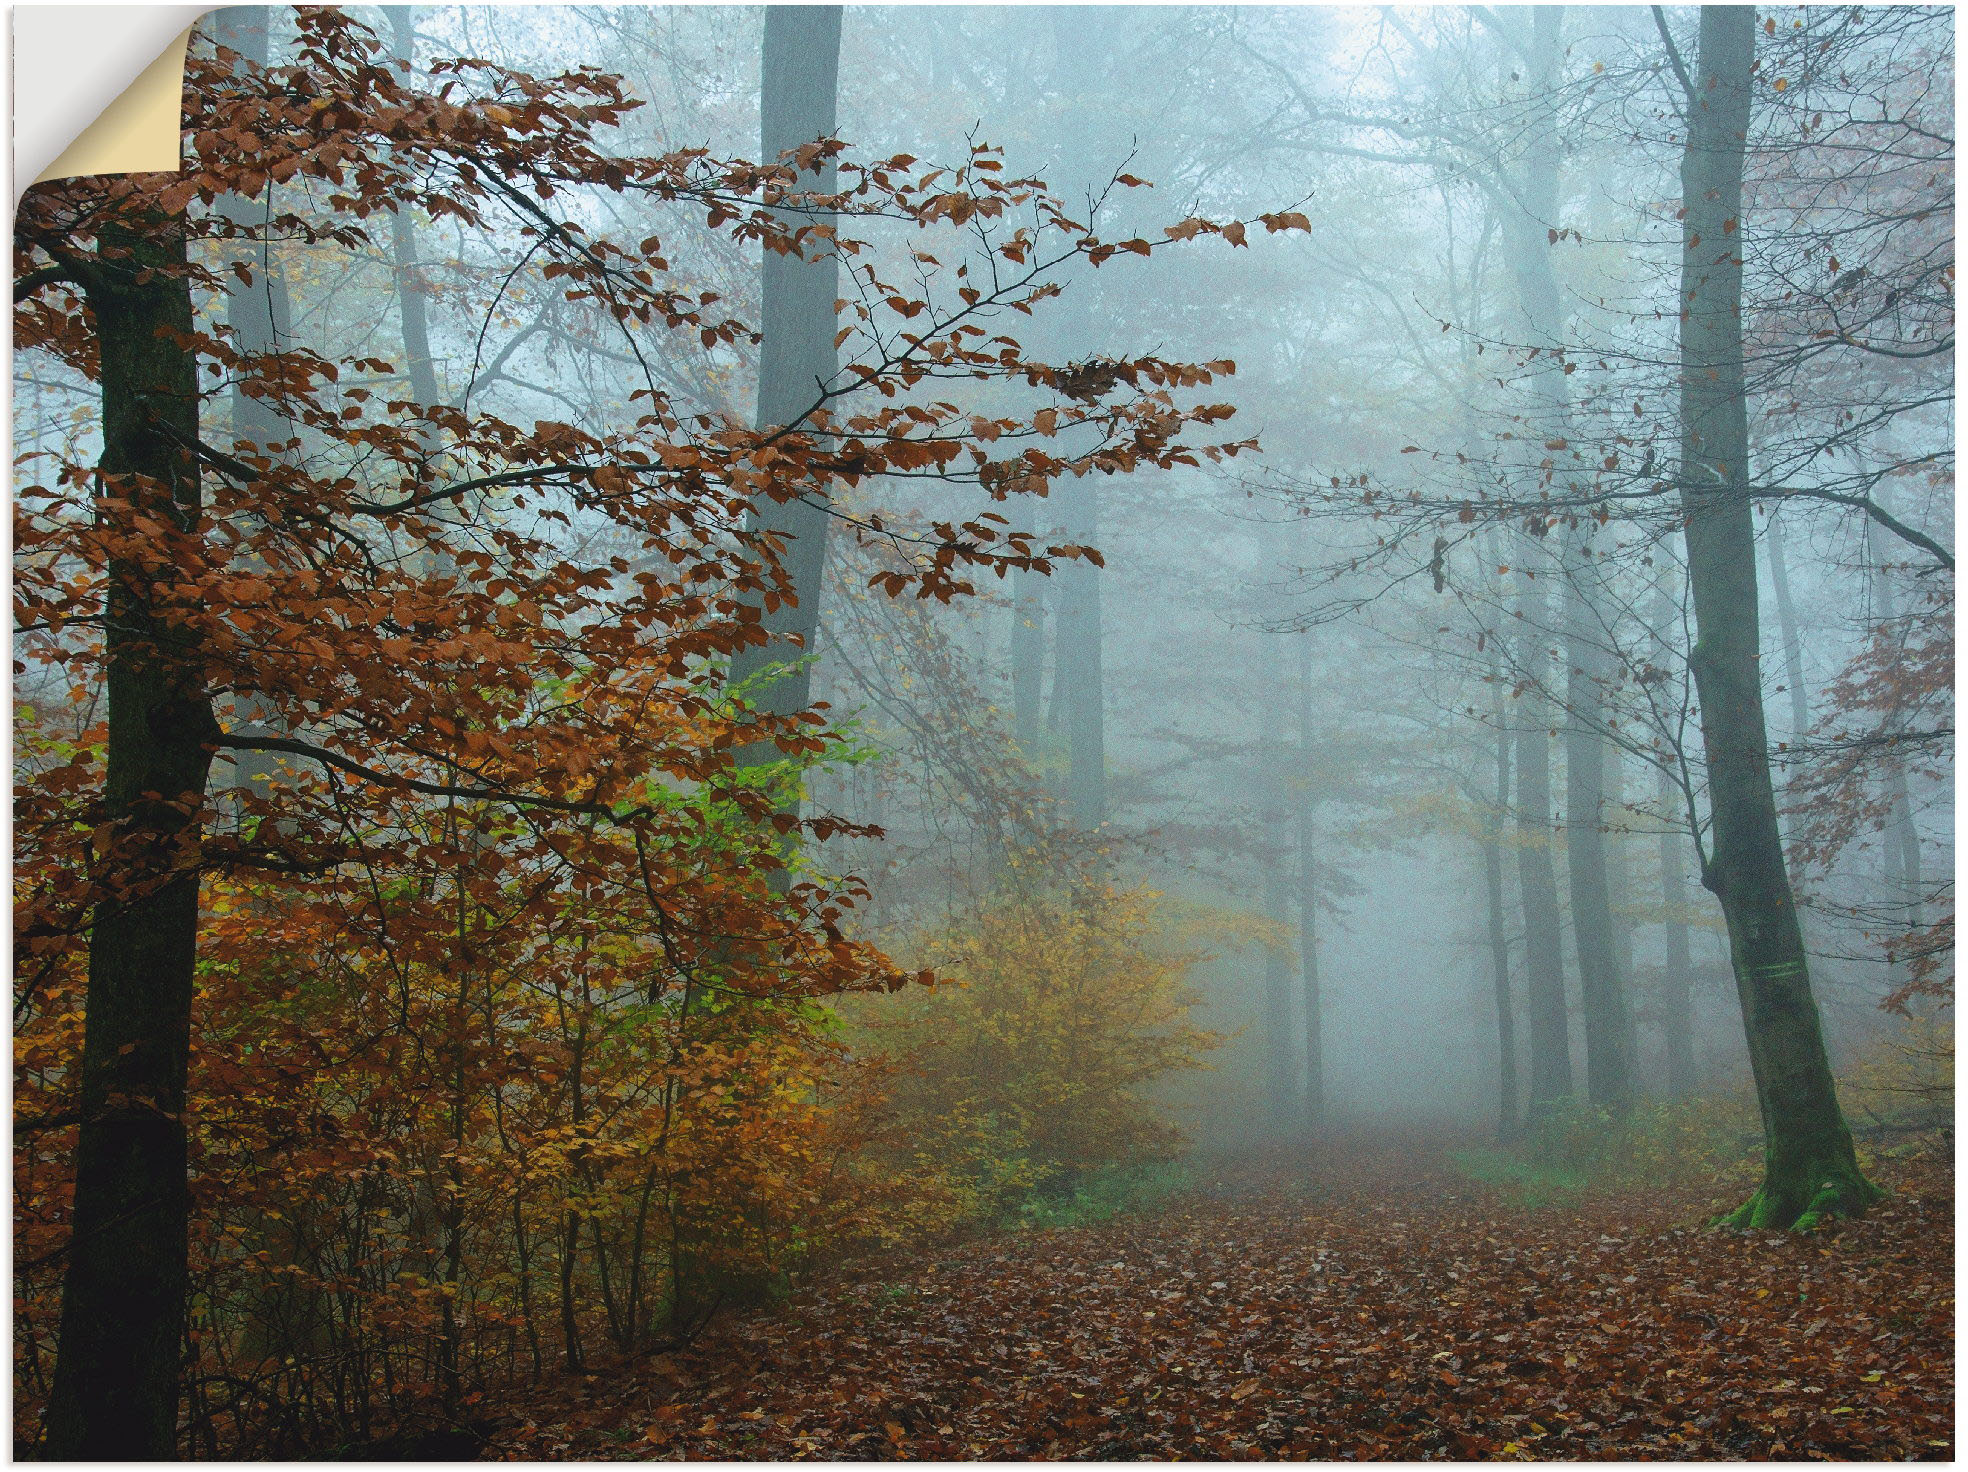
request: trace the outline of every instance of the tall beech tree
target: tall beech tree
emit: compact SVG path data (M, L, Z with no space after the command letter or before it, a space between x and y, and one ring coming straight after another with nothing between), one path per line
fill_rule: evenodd
M1517 609L1521 624L1516 664L1526 682L1515 731L1515 797L1518 820L1518 872L1525 931L1528 1051L1527 1118L1533 1120L1573 1093L1573 1073L1563 967L1562 926L1554 864L1549 722L1553 714L1542 687L1547 660L1542 641L1549 619L1548 583L1528 567L1519 569ZM1526 544L1520 554L1526 561L1534 555Z
M1588 1096L1595 1105L1621 1111L1631 1102L1632 1084L1626 1045L1624 982L1615 955L1605 836L1606 745L1602 733L1609 662L1597 608L1603 603L1588 518L1566 518L1562 546L1566 874L1579 979ZM1516 205L1505 212L1512 270L1533 356L1530 376L1537 403L1531 423L1548 450L1542 474L1562 480L1549 452L1565 450L1573 436L1566 347L1566 306L1551 258L1561 227L1561 66L1564 7L1539 6L1525 29L1502 27L1526 70L1531 100L1526 142L1514 177L1500 170L1499 181Z
M1055 478L1220 457L1249 443L1195 440L1230 409L1186 399L1228 367L1131 359L1096 398L1062 393L1062 373L983 324L1044 299L1047 272L1157 245L1097 241L1035 180L1005 179L983 144L949 170L919 171L908 157L839 167L843 191L803 197L812 213L942 236L964 228L994 271L919 274L909 295L859 264L853 372L757 429L681 412L652 378L637 386L633 419L594 433L544 419L530 426L370 387L403 380L394 364L324 337L258 353L210 320L226 271L250 285L255 247L274 240L366 253L398 212L445 216L615 331L627 357L660 350L671 334L729 347L753 331L675 280L661 237L619 243L575 223L584 194L690 209L737 241L796 256L832 231L772 207L798 186L795 164L715 160L700 150L616 158L601 139L635 105L616 78L588 69L542 79L479 61L448 61L430 89L398 74L378 39L343 12L303 10L292 63L261 68L230 47L196 47L187 65L187 160L180 173L66 180L30 191L16 221L16 344L57 358L100 389L101 456L64 462L16 498L16 617L37 639L22 655L108 698L91 737L55 751L19 789L17 967L28 1005L86 959L79 1068L59 1068L39 1130L78 1122L57 1354L41 1450L55 1458L164 1459L175 1452L190 1232L187 1127L187 1074L204 932L231 928L200 908L200 886L246 877L332 909L350 943L433 975L448 1156L425 1184L447 1226L431 1275L454 1283L474 1052L460 1034L493 967L488 917L524 915L631 936L634 985L651 1002L701 991L796 1000L904 983L891 962L838 928L854 892L765 882L777 865L768 822L824 836L840 824L783 815L734 773L733 753L767 740L797 758L825 747L816 712L732 710L722 693L727 660L771 641L759 609L793 584L773 535L746 531L760 509L893 475L984 485L1000 498L1043 491ZM1047 567L1074 549L1039 547L993 515L914 531L870 515L856 526L900 553L874 577L881 592L947 600L970 591L966 573ZM208 443L200 403L233 380L303 436L302 454ZM207 824L210 767L245 752L282 758L282 782L242 794L236 833ZM989 419L926 395L943 378L1002 383L1023 406ZM801 146L798 171L839 157L838 143ZM257 216L220 203L265 195ZM633 1341L635 1306L610 1305ZM1236 228L1191 220L1184 237Z
M1760 679L1758 594L1752 511L1742 317L1743 169L1750 120L1757 18L1753 7L1703 6L1700 11L1697 65L1687 99L1687 137L1682 160L1683 246L1681 275L1679 488L1683 507L1696 641L1690 657L1698 695L1714 828L1702 880L1721 902L1765 1133L1765 1179L1759 1190L1727 1219L1732 1225L1805 1228L1826 1216L1859 1212L1881 1194L1860 1172L1827 1057L1779 829Z
M1085 830L1097 828L1107 819L1106 722L1101 576L1097 557L1077 560L1060 571L1055 628L1055 701L1060 710L1068 754L1063 793L1071 820ZM1069 170L1058 182L1068 207L1093 230L1092 206L1110 191L1108 169L1118 164L1110 129L1098 125L1102 112L1088 100L1098 99L1111 84L1115 49L1122 35L1103 7L1056 7L1051 12L1054 88L1079 104L1067 115L1078 125L1063 131ZM1059 355L1084 350L1095 340L1094 278L1084 271L1062 276L1064 290L1051 341L1059 345ZM1059 486L1057 515L1067 538L1075 544L1097 548L1101 537L1102 489L1094 478L1080 477ZM1097 393L1104 374L1097 366L1081 393Z
M96 862L112 880L92 906L72 1225L56 1365L47 1416L45 1453L63 1461L170 1457L175 1448L178 1368L185 1316L188 1197L184 1111L198 923L200 811L218 729L189 589L182 580L204 511L198 463L199 403L185 229L181 210L132 190L96 228L93 252L65 262L65 281L79 287L91 315L103 420L101 518L127 530L103 560L102 653L109 699Z
M840 293L839 259L831 233L808 228L798 249L763 251L756 425L768 431L799 427L831 387L839 370L835 302ZM803 154L811 165L797 164L800 195L831 195L839 182L833 153L814 149L835 137L842 7L835 5L773 5L765 8L761 76L761 158L770 162ZM773 671L764 687L752 693L762 709L784 716L805 710L811 702L811 658L819 625L831 509L828 486L818 484L786 502L765 501L751 513L750 530L772 539L788 584L782 594L766 598L762 621L769 641L742 649L732 661L732 681L750 691L750 682ZM777 754L765 746L754 753L768 758Z
M1323 1124L1325 1110L1323 1004L1319 957L1318 894L1319 861L1316 801L1309 775L1315 770L1314 678L1311 635L1301 632L1293 640L1296 653L1296 745L1294 756L1299 779L1293 784L1293 845L1296 862L1298 954L1304 1052L1303 1113L1305 1129L1315 1131Z

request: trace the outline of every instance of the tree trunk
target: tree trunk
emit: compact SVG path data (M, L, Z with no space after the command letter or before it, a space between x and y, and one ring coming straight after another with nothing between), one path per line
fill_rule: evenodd
M1063 691L1068 757L1065 795L1070 819L1079 830L1097 829L1105 820L1104 692L1100 571L1086 560L1073 560L1061 570L1061 604L1057 629L1055 679ZM1094 487L1084 478L1061 488L1059 495L1069 519L1066 534L1071 542L1097 546L1099 535L1099 510Z
M1059 567L1054 683L1062 706L1068 760L1064 792L1069 820L1082 831L1097 828L1106 820L1103 625L1100 569L1082 558ZM1075 220L1084 217L1087 199L1106 181L1095 176L1111 145L1103 103L1112 51L1111 18L1102 7L1066 6L1051 11L1055 55L1054 86L1075 103L1070 125L1060 128L1064 156L1054 188ZM1066 288L1050 315L1051 356L1060 360L1090 353L1094 348L1093 273L1082 268L1066 277ZM1063 481L1055 489L1067 542L1099 547L1101 508L1094 475Z
M1499 1055L1499 1095L1498 1132L1500 1141L1509 1143L1519 1135L1517 1056L1514 1007L1510 982L1509 945L1501 832L1509 804L1511 740L1505 725L1502 678L1493 658L1488 672L1495 698L1495 794L1492 809L1484 821L1482 846L1487 908L1487 928L1497 1012L1497 1032Z
M1588 1098L1595 1105L1619 1114L1631 1106L1631 1067L1626 1042L1626 999L1617 960L1605 826L1606 746L1597 729L1604 708L1597 659L1586 654L1584 644L1597 642L1578 638L1584 594L1576 588L1584 566L1575 563L1566 585L1569 660L1568 689L1566 833L1573 930L1578 961Z
M411 398L426 410L439 404L439 390L430 343L426 294L414 220L401 208L390 215L393 269ZM409 6L392 6L385 9L393 27L394 47L396 57L407 64L414 63L414 32L415 10Z
M1630 856L1623 819L1620 830L1605 832L1604 849L1614 975L1619 983L1614 993L1613 1025L1621 1058L1625 1061L1630 1098L1641 1092L1640 1074L1632 992L1634 969L1633 924L1631 910ZM1608 824L1626 809L1624 761L1620 749L1610 742L1600 743L1608 761L1604 808Z
M756 424L763 429L794 423L809 409L838 370L835 301L839 294L838 261L830 242L809 242L804 255L764 251L762 273L761 344ZM771 670L784 671L748 693L756 710L781 715L805 710L811 702L811 673L803 658L813 652L818 625L830 515L825 488L816 486L788 502L760 501L748 515L748 530L782 540L781 562L796 601L769 609L761 616L768 642L741 650L732 659L731 679L735 686ZM836 132L837 82L842 9L839 5L775 5L766 7L762 64L761 149L764 162ZM799 180L802 191L830 193L837 188L837 170L830 164ZM768 763L778 758L777 748L764 742L745 753L752 763Z
M1297 860L1300 970L1305 1060L1303 1111L1307 1132L1318 1130L1324 1115L1321 982L1319 971L1317 912L1317 856L1312 783L1313 757L1312 649L1310 633L1298 635L1297 769L1299 777L1294 816L1294 835Z
M1276 946L1266 946L1263 1017L1267 1133L1275 1139L1289 1133L1300 1117L1296 1096L1298 1050L1292 1028L1293 965L1290 953ZM1262 857L1264 916L1283 930L1288 924L1290 879L1286 849L1288 816L1296 816L1292 791L1297 752L1280 741L1264 741L1261 790L1266 808L1260 834L1267 853ZM1252 699L1260 706L1276 706L1286 699L1279 634L1260 630L1260 677Z
M1681 290L1681 487L1696 630L1691 666L1696 680L1713 815L1713 853L1703 880L1721 901L1765 1132L1765 1180L1760 1190L1726 1220L1737 1226L1807 1228L1826 1215L1858 1212L1882 1194L1861 1175L1826 1054L1779 833L1759 673L1759 611L1749 474L1741 290L1741 202L1756 24L1753 7L1701 7L1698 75L1682 166L1684 242Z
M1626 1007L1615 957L1603 827L1606 752L1601 730L1609 662L1593 599L1598 577L1589 542L1589 521L1575 518L1563 535L1567 874L1579 971L1588 1094L1594 1104L1620 1112L1630 1103L1631 1081L1620 1021ZM1559 88L1563 7L1551 6L1533 11L1529 84L1538 105L1530 130L1517 196L1521 209L1512 222L1514 274L1532 345L1541 351L1532 380L1539 404L1540 430L1565 456L1571 436L1567 382L1561 358L1566 310L1551 260L1551 235L1559 216L1560 135L1555 103ZM1555 491L1562 491L1561 471L1551 471Z
M1801 653L1801 636L1790 587L1784 539L1782 514L1779 510L1772 513L1766 525L1766 548L1778 618L1789 700L1791 726L1789 742L1794 749L1808 732L1810 720Z
M1924 889L1918 830L1913 814L1905 764L1890 747L1883 756L1882 785L1887 811L1882 837L1889 938L1895 939L1924 929ZM1872 523L1867 524L1867 556L1872 568L1875 612L1878 627L1892 638L1898 638L1900 619L1891 575L1879 553L1879 536ZM1896 956L1888 957L1889 990L1897 992L1905 982L1905 966Z
M1292 969L1289 953L1271 945L1266 948L1263 1019L1265 1055L1265 1134L1275 1139L1288 1133L1294 1120L1296 1053L1291 1026ZM1264 909L1266 917L1283 929L1287 918L1287 883L1281 860L1268 861L1264 884Z
M1573 1081L1563 967L1563 937L1551 848L1553 842L1546 701L1540 692L1545 664L1542 645L1546 608L1543 586L1525 570L1520 578L1519 611L1523 623L1521 665L1526 683L1516 736L1519 883L1524 914L1530 1068L1527 1112L1532 1121L1573 1092Z
M1665 766L1657 768L1656 798L1666 824L1659 837L1659 857L1663 919L1663 962L1660 1003L1667 1086L1671 1096L1682 1097L1692 1093L1698 1084L1693 1025L1693 967L1687 918L1688 898L1685 877L1688 837L1675 820L1684 810L1683 795ZM1677 619L1674 604L1664 581L1656 588L1654 664L1661 669L1669 668L1674 652L1667 632Z
M1659 841L1662 884L1664 958L1661 997L1663 1042L1665 1046L1667 1083L1670 1094L1678 1098L1693 1093L1698 1083L1694 1044L1691 947L1686 919L1687 895L1683 867L1686 844L1681 832L1664 830ZM1662 796L1671 801L1676 795L1668 790ZM1666 788L1668 780L1663 773L1662 782Z
M187 1285L188 1211L185 1105L198 924L198 860L207 780L217 728L194 641L166 600L188 561L167 543L123 550L109 562L106 630L108 721L104 813L113 826L99 871L105 890L91 934L71 1239L43 1455L62 1460L156 1460L173 1458ZM104 510L104 522L125 529L144 515L188 540L197 535L202 502L196 464L184 447L199 434L196 365L185 343L194 327L181 224L153 218L133 229L107 225L87 291L100 348L105 490L129 501L132 511Z
M1013 734L1026 761L1036 763L1040 752L1045 642L1045 601L1042 575L1029 570L1018 570L1012 575L1013 599L1010 656L1013 714ZM1027 505L1020 522L1021 528L1030 531L1033 516Z
M250 356L272 355L291 343L291 304L287 281L265 240L243 242L237 248L237 258L249 266L253 277L250 285L231 279L226 300L227 317L237 351ZM237 374L230 399L233 452L265 453L294 437L297 427L260 397L246 391L251 374ZM238 53L251 66L263 71L270 63L270 8L262 6L237 6L215 12L205 25L213 41ZM229 788L234 794L257 790L263 798L279 763L273 753L234 750L213 781L215 794ZM284 735L268 723L270 712L265 702L249 692L233 695L227 728L241 735ZM216 204L217 213L247 229L266 219L267 201L226 194ZM259 570L256 558L247 564Z

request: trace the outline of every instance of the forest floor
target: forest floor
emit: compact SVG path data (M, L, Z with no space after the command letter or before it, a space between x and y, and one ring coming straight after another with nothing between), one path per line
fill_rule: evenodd
M1807 1235L1716 1232L1699 1225L1720 1202L1713 1188L1601 1193L1539 1206L1458 1172L1450 1147L1380 1139L1338 1142L1301 1155L1219 1168L1161 1207L1075 1228L1002 1233L821 1278L778 1307L729 1318L687 1351L532 1391L485 1452L490 1458L735 1459L1951 1459L1953 1452L1953 1169L1947 1152L1871 1163L1892 1197L1861 1220Z

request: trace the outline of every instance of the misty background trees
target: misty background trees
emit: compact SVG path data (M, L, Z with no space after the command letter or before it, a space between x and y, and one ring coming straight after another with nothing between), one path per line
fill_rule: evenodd
M264 578L269 519L239 486L318 482L375 516L375 457L409 486L591 476L597 503L525 534L655 622L647 645L585 606L569 626L601 652L667 661L643 693L691 749L641 802L706 793L689 841L665 828L683 932L589 914L596 901L446 756L409 831L444 863L372 876L303 923L279 885L343 870L278 801L333 714L307 685L302 635L267 666L216 684L63 641L59 618L22 627L22 790L87 764L102 692L74 667L107 660L107 812L177 784L205 793L265 887L204 908L185 877L93 922L87 1053L73 1058L75 981L23 992L27 1070L50 1144L20 1167L33 1222L50 1235L108 1217L97 1251L30 1253L28 1296L45 1318L67 1273L66 1362L148 1358L150 1443L167 1442L183 1267L148 1274L136 1238L183 1262L181 1181L184 1138L85 1142L71 1209L60 1132L134 1069L174 1118L188 1041L194 966L212 995L253 968L195 959L192 934L318 936L329 913L387 960L294 963L345 980L312 1002L347 1041L411 1015L391 906L432 921L419 956L433 1093L408 1111L429 1159L289 1227L251 1191L224 1200L240 1239L316 1286L241 1293L244 1353L339 1365L363 1387L426 1350L453 1405L475 1366L581 1362L599 1336L632 1353L763 1287L823 1234L927 1232L1179 1151L1281 1150L1363 1122L1546 1141L1690 1097L1758 1099L1737 1143L1770 1142L1769 1179L1742 1220L1780 1227L1869 1200L1833 1080L1856 1061L1932 1044L1952 998L1952 15L1938 8L577 7L351 9L410 88L461 88L500 136L416 161L351 234L294 224L328 208L286 177L253 172L192 205L197 294L70 273L59 211L25 244L16 442L31 457L224 487L243 579ZM600 459L685 444L726 520L696 528L704 563L673 590ZM366 577L438 602L516 546L519 502L489 501L482 524L360 537ZM485 170L537 161L525 83L590 65L640 99L535 197ZM623 189L618 162L653 158L790 160L791 178ZM391 1292L394 1268L417 1277L430 1324L379 1350L328 1305ZM307 60L291 12L226 11L207 35L262 70ZM1026 244L933 193L1029 177L1051 186ZM54 1386L50 1430L79 1445L94 1378L51 1372L54 1332L33 1328L25 1383ZM294 387L319 352L386 427L366 440ZM191 310L223 347L197 389L145 386L193 370L149 329ZM100 355L61 339L48 288L85 281ZM126 418L130 402L161 392L204 401L166 442ZM480 1081L479 1016L548 1082ZM102 1335L129 1271L157 1298L146 1338ZM78 957L74 917L29 934L44 977ZM179 979L161 1018L117 990L149 965ZM567 903L526 937L498 895ZM448 884L504 918L442 928ZM369 1392L337 1384L321 1422L367 1417ZM486 617L510 634L518 581L486 593ZM73 570L54 552L28 566L39 599ZM342 813L349 756L304 814ZM228 1403L242 1424L286 1393L256 1385ZM162 1227L116 1211L117 1192L162 1200ZM132 700L208 711L116 725ZM151 837L176 854L186 814L165 803ZM360 1234L377 1210L397 1213L387 1253ZM715 1094L717 1126L671 1128ZM888 994L931 966L955 983ZM396 727L403 762L439 761Z

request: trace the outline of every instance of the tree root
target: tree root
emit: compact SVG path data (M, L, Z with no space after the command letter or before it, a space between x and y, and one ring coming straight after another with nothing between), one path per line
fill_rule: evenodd
M1827 1219L1856 1217L1885 1197L1886 1192L1853 1169L1841 1166L1821 1171L1806 1186L1776 1189L1768 1182L1737 1209L1718 1218L1710 1225L1738 1229L1811 1231Z

